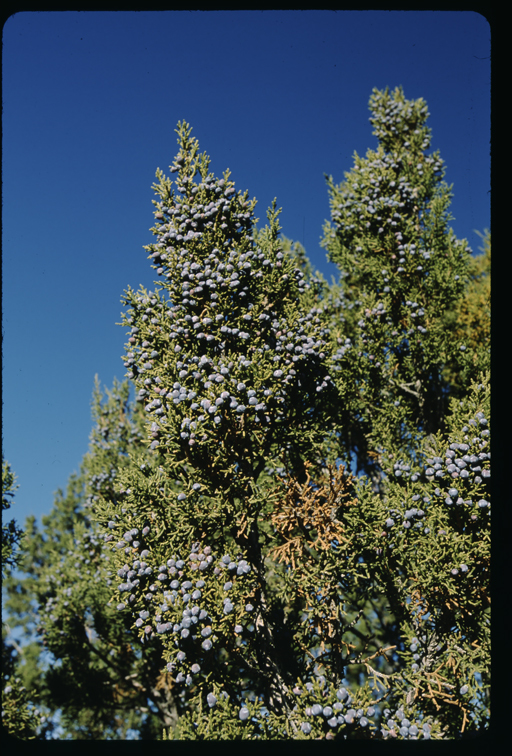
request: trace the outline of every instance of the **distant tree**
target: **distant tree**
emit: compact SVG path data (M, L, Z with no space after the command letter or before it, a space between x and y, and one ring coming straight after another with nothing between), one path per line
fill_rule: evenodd
M67 498L61 496L45 524L46 538L29 525L23 580L9 582L9 610L28 626L37 617L40 635L59 664L44 672L37 658L32 686L53 714L58 708L70 738L162 737L166 739L453 739L482 732L489 719L489 339L485 275L449 227L450 192L439 153L429 154L428 110L423 100L407 101L400 89L373 92L370 103L378 148L359 158L340 186L328 177L332 221L325 226L323 244L340 270L340 282L329 284L311 268L301 245L281 236L275 200L264 228L256 228L255 200L236 190L228 172L216 179L187 123L178 123L178 153L171 167L176 184L157 170L154 243L146 248L159 278L154 290L125 291L123 323L130 330L124 363L135 390L135 406L128 403L128 384L117 384L105 403L96 388L91 448ZM483 317L477 336L470 330L480 307Z
M17 644L8 643L9 627L2 621L2 731L17 739L35 739L42 721L39 712L31 703L26 689L21 680ZM7 461L2 457L2 576L4 580L11 575L13 569L17 566L19 559L19 546L24 533L17 525L14 519L4 523L4 512L12 506L15 493L18 487L15 482L16 477Z
M8 596L6 607L26 640L21 649L24 663L18 672L31 697L46 714L46 721L41 731L46 739L59 733L62 738L85 739L126 738L133 729L142 738L158 738L163 723L170 727L174 722L172 710L159 693L160 661L149 649L143 655L140 643L125 620L110 603L109 559L89 510L98 489L110 490L116 474L127 461L127 449L140 447L139 433L140 413L128 401L129 383L115 383L105 400L97 381L93 397L93 419L95 423L91 436L91 450L85 457L79 473L71 476L65 495L59 490L51 514L42 518L43 530L38 528L33 517L27 520L25 539L26 545L20 565L23 577L13 576L6 581Z
M491 262L491 236L489 230L485 230L484 234L479 234L483 241L483 246L479 248L482 254L471 257L469 263L469 280L463 296L455 304L446 317L446 328L452 335L456 342L464 343L467 347L463 360L458 360L455 364L449 361L444 374L451 387L451 393L463 396L467 392L470 382L483 372L490 370L490 284Z
M16 524L14 518L5 524L4 520L4 512L11 507L13 498L18 487L15 483L16 477L12 471L8 462L2 458L2 577L5 578L12 568L16 566L17 558L16 548L18 547L22 536L22 531Z

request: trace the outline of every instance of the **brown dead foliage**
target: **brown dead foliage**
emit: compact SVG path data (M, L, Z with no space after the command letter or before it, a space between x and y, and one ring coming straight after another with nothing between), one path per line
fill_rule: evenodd
M275 505L271 521L284 542L272 550L272 558L287 565L291 564L294 569L307 551L312 548L317 551L328 549L334 540L341 544L349 540L344 534L344 527L340 520L342 508L355 503L352 486L353 476L346 474L343 465L336 469L329 465L319 481L313 481L309 472L311 465L306 464L306 480L302 485L294 478L288 478L284 483L284 490Z

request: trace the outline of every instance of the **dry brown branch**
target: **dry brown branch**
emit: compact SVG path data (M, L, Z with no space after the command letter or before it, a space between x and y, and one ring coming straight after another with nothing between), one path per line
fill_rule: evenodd
M333 542L343 543L351 540L345 536L342 523L338 518L342 508L355 503L352 491L352 476L345 474L345 469L341 466L335 470L330 466L319 482L312 481L309 471L310 465L306 465L306 480L302 485L294 478L288 478L284 484L284 490L275 505L271 520L278 534L284 539L284 543L274 548L270 555L274 559L296 568L297 561L301 560L307 550L321 551L329 548Z

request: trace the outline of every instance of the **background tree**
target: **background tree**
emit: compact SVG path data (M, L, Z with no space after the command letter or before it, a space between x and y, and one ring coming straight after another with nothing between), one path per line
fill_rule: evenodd
M168 726L174 724L172 703L166 701L159 688L161 673L159 662L150 651L145 653L114 606L109 605L111 576L107 554L94 522L90 520L89 509L99 489L111 494L114 477L127 459L127 448L139 445L140 410L128 401L129 383L115 383L105 399L96 381L92 407L95 424L91 436L91 450L85 457L79 473L70 477L66 493L58 492L52 512L42 520L43 528L39 530L33 517L26 521L25 546L20 565L24 577L12 577L5 581L9 596L6 606L11 619L23 633L25 641L20 649L24 663L17 672L30 696L46 713L46 722L41 729L41 737L51 737L58 733L64 738L85 739L126 738L132 729L142 738L158 738L163 723Z
M51 552L35 532L25 569L37 571L37 581L11 584L11 609L31 619L27 599L36 595L46 641L62 663L56 677L38 670L49 707L65 699L65 724L73 737L125 737L130 727L149 738L160 731L166 739L455 738L484 729L488 718L489 623L489 421L488 330L482 325L477 342L468 338L468 314L488 305L471 287L482 286L465 241L458 241L449 227L450 188L442 182L443 168L439 154L426 155L430 140L425 102L406 100L401 89L373 93L370 104L379 149L359 158L340 186L328 179L332 215L322 242L340 269L340 281L329 284L311 269L301 245L281 237L276 203L268 210L268 226L256 228L255 201L235 188L228 172L216 179L186 123L178 124L178 153L171 167L176 184L157 170L154 243L146 247L159 279L153 291L127 289L123 322L130 329L124 362L136 393L136 407L128 409L128 384L118 385L105 404L95 395L95 429L76 495L72 494ZM451 318L457 325L457 339L446 330ZM67 693L58 700L56 680Z
M18 557L17 552L23 532L16 524L16 520L12 519L8 522L4 522L4 517L3 513L11 507L13 498L18 485L15 483L16 477L7 461L2 458L2 576L4 579L11 570L16 566Z
M451 393L464 396L472 380L476 380L479 374L490 370L490 284L491 262L491 237L490 232L487 228L483 234L479 234L483 241L483 246L479 248L483 254L471 256L469 263L469 281L462 297L456 302L455 306L446 316L446 329L453 334L454 340L467 345L461 360L449 362L445 370L445 377L450 385Z
M18 739L34 739L40 726L44 720L37 709L32 705L26 688L21 682L18 651L19 646L6 642L9 634L9 626L2 621L2 731ZM10 576L17 565L19 560L19 547L24 533L17 525L14 519L4 523L4 514L12 505L15 493L17 488L16 477L8 462L2 457L2 575L3 581Z

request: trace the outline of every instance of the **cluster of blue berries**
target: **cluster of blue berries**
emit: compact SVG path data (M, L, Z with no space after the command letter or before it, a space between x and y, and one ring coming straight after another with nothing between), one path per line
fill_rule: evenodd
M483 412L479 411L462 430L464 434L464 441L450 443L443 457L437 456L426 459L428 466L424 472L428 480L440 482L442 486L435 489L436 496L443 497L447 506L459 506L476 507L483 511L491 506L485 495L475 502L471 497L465 496L466 492L485 486L490 480L490 461L488 421Z
M419 478L419 474L413 470L408 462L401 460L396 460L393 464L393 474L395 478L404 480L409 478L412 482L416 482Z
M193 545L185 560L175 555L157 567L148 563L150 552L147 548L140 550L139 531L135 528L123 534L123 539L113 548L122 549L127 543L133 558L130 564L126 563L116 573L122 581L117 587L122 599L117 606L119 612L129 608L136 618L134 623L143 637L148 639L155 636L169 636L171 640L170 651L172 659L168 665L168 670L176 674L176 682L191 685L192 676L201 670L199 662L225 631L216 626L225 616L233 614L236 618L230 631L234 637L254 630L250 617L255 607L247 601L233 598L233 588L240 592L239 581L251 572L251 565L240 555L236 559L225 553L220 559L215 559L209 546L201 548L198 542ZM221 609L218 605L209 607L204 596L205 591L214 590L223 594ZM244 595L252 589L250 585L243 588ZM245 625L240 624L240 616L246 617ZM146 536L150 530L147 526L142 532ZM190 665L189 659L195 660Z
M380 236L390 232L400 232L401 225L405 227L407 215L411 210L416 199L413 188L405 177L397 178L402 166L401 159L384 154L362 165L356 165L347 180L347 185L338 189L331 197L331 216L334 227L332 237L337 236L345 247L357 247L357 241L370 231Z
M345 359L349 359L351 355L353 347L352 341L350 337L344 339L343 344L341 338L338 339L338 344L340 344L331 357L331 364L330 371L339 372L343 370L343 363Z
M427 535L430 529L424 527L422 521L425 515L425 511L417 506L408 507L404 502L403 510L391 508L387 511L389 515L385 522L386 533L397 526L405 530L412 528L418 530L423 529ZM419 503L421 496L415 493L411 498L411 502ZM424 496L423 501L426 505L430 500L429 496Z
M235 195L235 190L232 184L224 179L217 180L211 175L198 185L187 179L177 188L183 196L180 201L168 206L161 202L157 204L156 220L160 223L158 230L161 247L153 253L155 263L161 265L157 272L161 275L165 272L167 257L161 250L166 250L181 242L202 238L204 234L215 227L223 231L226 239L234 239L238 235L251 230L254 219L251 210L251 203Z
M337 238L345 248L361 252L363 240L371 233L382 240L383 247L380 251L381 256L385 252L386 264L391 265L396 273L407 273L421 278L429 273L429 262L433 251L416 246L416 239L407 242L403 235L410 236L409 220L419 202L418 189L410 178L403 174L405 167L401 158L379 153L377 157L355 165L345 184L338 187L331 186L331 215L333 226L330 231L330 239ZM385 268L380 276L373 266L361 259L359 264L365 266L365 273L370 277L372 289L389 293L389 271ZM431 167L432 158L424 158L423 163Z
M388 708L383 711L385 722L381 727L381 734L384 739L427 740L431 739L432 723L416 718L408 718L404 712L403 707L399 707L393 712Z
M464 506L472 509L487 510L491 507L488 499L483 496L476 500L464 493L484 484L490 479L490 454L488 450L489 438L488 422L483 412L478 412L468 425L463 427L464 441L450 443L443 457L437 456L425 459L427 466L423 473L428 481L439 481L443 487L437 487L434 492L436 496L443 498L447 507ZM417 493L412 495L410 500L411 506L404 502L404 510L389 509L384 525L384 532L389 532L399 526L404 530L412 529L421 530L428 534L431 530L424 526L422 521L425 515L425 511L417 506L421 500L427 505L431 498ZM418 472L412 471L409 464L399 460L394 462L393 473L398 480L408 479L414 483L420 478ZM468 572L468 565L462 564L452 569L453 574ZM479 426L481 430L479 435L469 436L471 427L475 428ZM478 514L472 513L471 518L476 521Z
M374 91L370 99L370 107L372 111L372 115L369 120L374 128L374 133L387 151L398 151L402 146L408 148L412 151L425 150L430 146L431 136L430 130L424 125L429 116L427 105L421 98L416 101L406 101L402 89L397 89L392 100L387 93Z
M372 719L377 713L376 707L372 705L367 705L360 707L355 704L350 693L346 688L342 687L333 692L326 684L324 676L316 678L317 686L310 681L304 685L304 690L297 686L293 690L296 696L304 697L305 701L300 701L301 709L305 703L304 712L305 718L300 725L301 732L306 735L317 732L319 724L327 739L333 739L342 728L343 732L357 728L364 730L369 730Z
M152 352L142 351L138 357L131 351L124 365L131 367L142 360L151 359L137 370L142 373L148 368L151 374L144 378L137 395L139 401L145 402L145 408L152 418L150 428L151 448L157 448L169 412L175 413L175 407L179 405L182 420L179 432L181 442L191 447L204 438L205 430L244 416L245 420L264 425L281 419L286 413L288 396L293 386L309 386L318 393L333 384L324 362L326 355L329 332L322 324L321 311L315 308L292 324L272 310L258 313L250 302L242 318L248 331L227 326L227 316L219 314L214 317L192 315L183 306L169 310L166 329L158 335L175 346L176 364L157 367L160 374L154 377L154 363L165 348ZM139 348L146 351L149 343L146 335ZM133 326L131 339L138 339L139 329ZM165 317L165 307L160 304L161 320ZM152 298L149 302L155 310L156 299ZM191 350L190 339L195 339Z
M103 471L100 473L95 474L90 477L88 481L89 487L98 492L95 494L89 494L84 504L87 508L100 498L98 494L103 492L107 489L112 489L117 475L117 470L112 466L109 471Z

